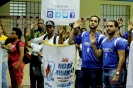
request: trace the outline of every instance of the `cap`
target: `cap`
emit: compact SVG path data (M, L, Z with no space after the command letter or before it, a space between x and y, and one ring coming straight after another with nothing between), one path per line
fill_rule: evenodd
M48 20L46 23L46 26L50 25L51 26L55 26L55 24L52 20Z

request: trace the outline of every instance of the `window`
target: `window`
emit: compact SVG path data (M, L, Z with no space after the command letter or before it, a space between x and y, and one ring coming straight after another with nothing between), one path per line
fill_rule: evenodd
M26 16L26 2L15 2L11 1L10 4L10 16Z
M27 18L31 18L29 17L37 18L35 17L40 18L41 14L41 3L39 2L24 2L14 1L10 1L10 16L11 16L16 19L10 19L10 29L12 29L12 28L17 26L18 27L23 31L21 32L24 32L23 27L23 25L24 21L22 17L21 19L21 15L23 18L25 16ZM28 26L29 24L28 29L30 29L30 22L31 24L30 19L28 19ZM35 26L35 29L37 29L37 26Z
M122 34L123 33L127 30L127 25L128 21L130 18L130 6L128 5L114 5L102 4L101 7L101 17L102 19L106 19L106 22L105 23L103 22L100 23L102 28L104 32L107 30L104 29L104 25L106 25L106 23L110 20L119 20L117 19L121 16L124 18L123 27L122 26L120 30Z

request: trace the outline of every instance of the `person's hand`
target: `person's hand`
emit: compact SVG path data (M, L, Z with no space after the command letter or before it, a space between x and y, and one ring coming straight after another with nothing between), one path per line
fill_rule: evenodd
M30 33L29 29L28 31L27 29L26 36L27 37L28 37Z
M3 49L7 49L7 46L1 44L1 46Z
M113 83L117 83L119 79L119 75L117 75L115 74L112 79L111 82Z
M32 18L31 25L31 29L33 30L35 26L34 18L33 20Z
M66 30L64 30L62 25L60 25L58 26L59 30L58 28L58 33L59 35L63 35L65 31Z
M14 66L14 70L17 70L18 69L20 64L18 63Z
M128 22L128 31L131 35L132 34L133 24L133 23L130 19Z
M38 55L42 56L42 52L38 52Z
M77 49L80 49L80 45L76 44L75 45Z
M124 17L123 19L121 16L118 20L118 26L121 27L123 26Z
M96 42L96 40L95 33L91 33L90 36L90 40L91 44L95 44Z
M26 29L28 26L27 21L25 19L24 25L24 29Z
M76 28L80 26L81 24L81 19L79 19L75 21L73 28Z

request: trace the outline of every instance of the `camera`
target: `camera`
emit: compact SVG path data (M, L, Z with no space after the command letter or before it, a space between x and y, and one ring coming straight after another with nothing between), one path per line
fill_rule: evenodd
M74 23L74 22L68 24L70 25L68 26L73 27Z

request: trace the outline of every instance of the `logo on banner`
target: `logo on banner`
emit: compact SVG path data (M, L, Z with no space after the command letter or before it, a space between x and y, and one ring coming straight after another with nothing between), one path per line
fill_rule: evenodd
M61 18L61 12L57 11L55 13L55 18Z
M70 18L75 18L75 12L70 12Z
M55 67L55 63L51 61L48 61L48 64L45 71L46 72L46 76L44 77L46 77L48 81L54 81L53 74Z
M49 18L53 18L53 11L47 11L47 17Z
M62 17L64 18L68 18L68 12L62 12Z

